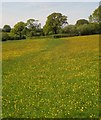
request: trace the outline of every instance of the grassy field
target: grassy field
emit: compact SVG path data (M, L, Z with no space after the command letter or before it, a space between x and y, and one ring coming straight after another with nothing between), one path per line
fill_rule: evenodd
M11 41L3 42L2 47L3 45L3 56L2 54L3 60L3 79L2 83L3 87L2 95L3 95L2 107L3 117L25 118L29 117L30 118L99 118L99 35L91 35L93 36L72 37L68 38L54 39L49 38L45 39L22 40L20 41Z

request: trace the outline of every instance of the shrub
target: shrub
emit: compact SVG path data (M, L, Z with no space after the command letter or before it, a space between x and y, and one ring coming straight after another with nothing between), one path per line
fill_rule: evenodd
M74 35L75 34L76 36L77 32L76 27L75 25L68 25L62 29L62 33L69 34L73 34Z
M77 27L78 35L88 35L95 34L99 33L99 25L94 23L90 24L86 25L88 24L81 25Z
M6 33L2 32L2 41L6 41L10 39L9 35Z
M25 35L24 37L23 35L20 39L20 36L12 33L10 33L9 36L10 36L10 40L15 40L26 39Z
M76 35L74 34L56 34L52 35L53 38L57 38L68 37L72 37Z

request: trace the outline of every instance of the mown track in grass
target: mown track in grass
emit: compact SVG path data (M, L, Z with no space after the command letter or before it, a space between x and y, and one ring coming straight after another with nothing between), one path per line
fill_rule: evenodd
M93 36L73 37L69 38L55 39L40 39L21 41L7 42L3 43L3 117L26 118L26 117L35 118L41 117L54 118L68 118L66 117L73 118L71 117L78 118L95 118L99 116L99 72L98 74L99 68L99 61L98 63L99 55L99 40L98 42L99 36L95 35Z

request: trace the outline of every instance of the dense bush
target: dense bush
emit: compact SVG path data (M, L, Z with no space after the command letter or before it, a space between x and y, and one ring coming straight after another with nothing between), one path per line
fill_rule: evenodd
M74 36L79 35L86 35L97 34L101 33L101 28L100 30L101 26L101 23L97 24L99 23L89 23L89 24L75 25L68 25L62 29L62 32L64 37L67 36L73 36L76 35ZM55 37L61 37L61 35L55 35ZM64 35L65 34L67 35Z
M2 41L6 41L10 39L10 36L5 32L6 33L2 32Z
M88 35L97 34L101 34L101 23L97 23L97 22L95 23L84 24L78 25L68 25L63 28L61 27L58 32L58 34L54 34L51 30L48 34L49 35L45 35L43 31L43 29L39 28L41 29L33 30L29 30L29 29L25 27L24 30L20 31L22 30L19 31L19 29L15 29L15 28L10 31L9 33L7 32L2 32L1 30L2 37L2 41L11 40L17 40L26 39L28 37L32 38L35 37L33 38L37 37L35 38L42 36L56 38L69 37L81 35ZM19 28L24 24L25 23L20 22L20 23L16 25L20 25L16 27Z
M92 23L90 24L86 25L88 24L81 25L76 28L77 30L77 34L80 35L85 35L98 34L100 29L99 28L99 24L97 23Z
M19 35L17 35L10 33L2 32L1 35L2 41L13 40L20 40L20 39ZM24 36L22 36L22 39L26 39L26 37Z
M57 38L68 37L72 37L76 35L74 34L56 34L52 35L53 38Z
M67 26L62 29L62 33L72 35L77 35L77 30L75 25L69 25Z

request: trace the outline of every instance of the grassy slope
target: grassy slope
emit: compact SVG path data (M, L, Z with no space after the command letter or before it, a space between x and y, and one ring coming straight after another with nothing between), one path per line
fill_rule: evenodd
M3 117L21 117L19 118L26 117L50 117L50 118L54 117L58 118L59 117L77 117L82 118L91 117L93 118L98 117L99 112L98 105L98 98L99 92L98 85L99 87L98 74L98 53L99 49L98 47L99 41L98 43L99 35L94 36L74 37L73 38L51 39L31 40L21 41L7 42L3 43Z

